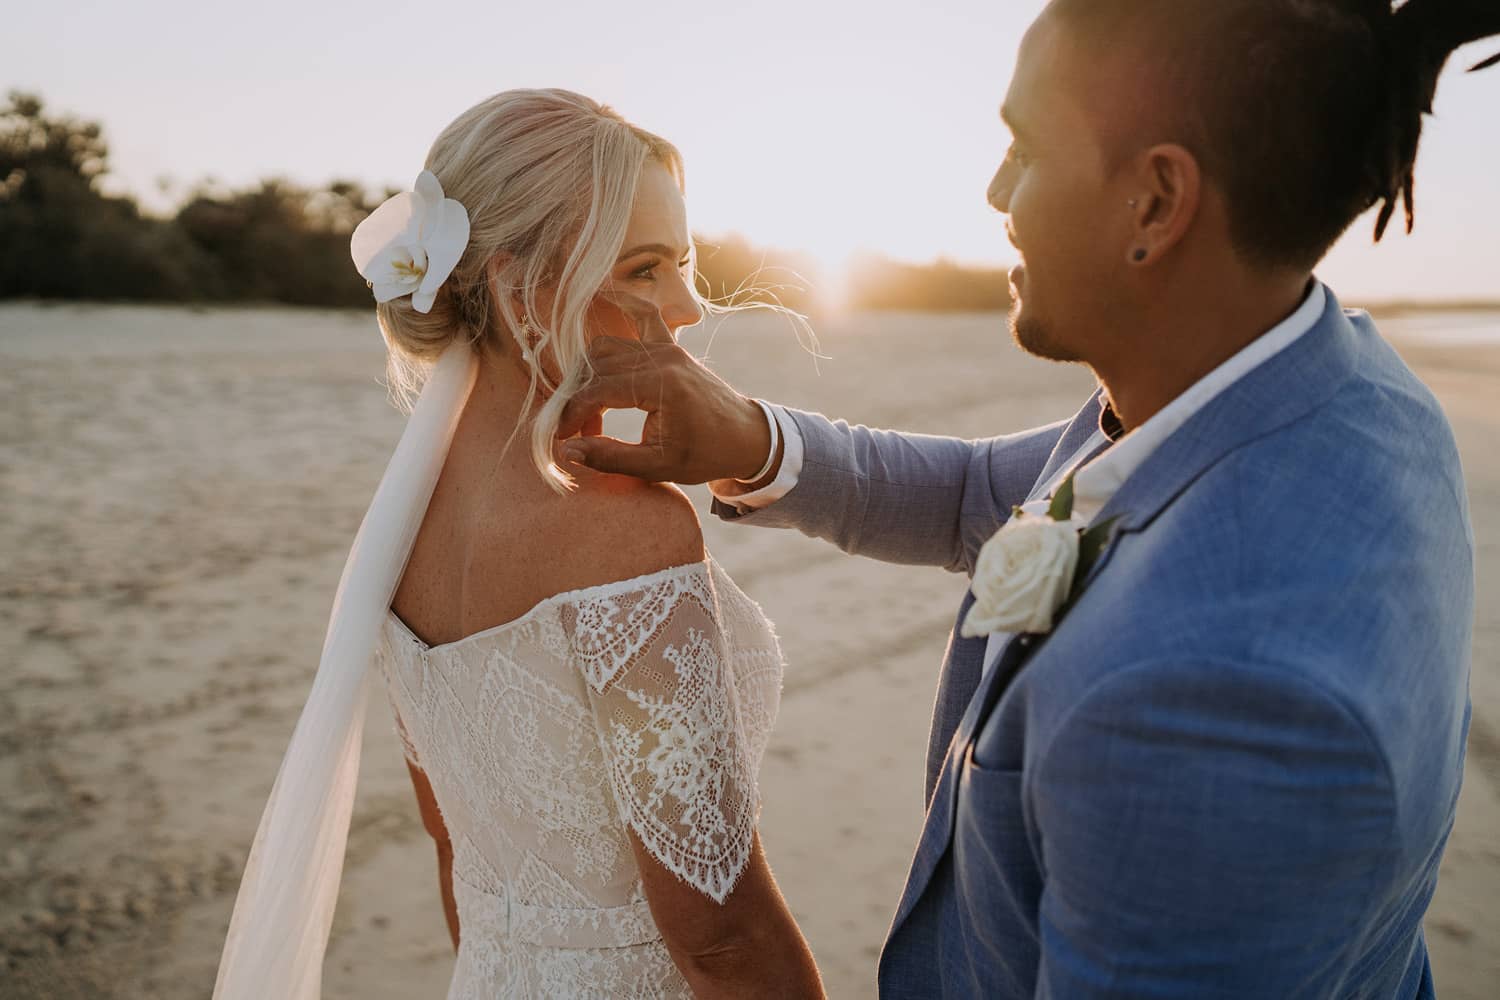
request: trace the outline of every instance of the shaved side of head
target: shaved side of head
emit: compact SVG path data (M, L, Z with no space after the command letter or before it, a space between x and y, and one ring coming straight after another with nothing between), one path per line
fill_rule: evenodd
M1371 133L1379 130L1385 110L1380 82L1380 50L1369 24L1332 0L1055 0L1042 16L1059 20L1088 50L1094 76L1088 83L1111 166L1117 169L1145 150L1165 142L1182 146L1194 156L1207 181L1219 189L1229 205L1231 238L1247 261L1269 268L1312 268L1350 224L1377 197L1377 178L1368 167Z

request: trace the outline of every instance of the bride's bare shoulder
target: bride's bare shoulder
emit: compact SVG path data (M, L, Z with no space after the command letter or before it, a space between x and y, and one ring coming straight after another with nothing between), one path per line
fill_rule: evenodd
M575 543L563 546L568 575L583 580L577 586L621 580L703 560L705 552L702 530L693 503L680 489L668 484L651 484L629 477L593 473L578 477L578 487L569 499L568 523L575 532Z

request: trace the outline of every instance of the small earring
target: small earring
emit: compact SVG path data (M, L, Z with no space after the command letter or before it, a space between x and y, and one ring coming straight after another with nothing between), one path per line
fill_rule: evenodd
M1133 208L1137 207L1138 203L1137 199L1132 198L1127 201L1128 207Z
M1148 257L1148 251L1143 248L1137 248L1132 255L1132 259L1137 263L1142 262Z
M533 331L528 317L523 316L519 328L514 335L520 349L522 359L529 364L535 362L535 355L531 343Z

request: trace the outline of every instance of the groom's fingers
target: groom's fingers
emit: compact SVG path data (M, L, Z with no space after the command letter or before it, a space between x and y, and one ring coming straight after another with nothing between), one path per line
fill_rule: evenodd
M680 376L689 356L667 333L665 342L657 341L650 343L611 337L598 337L589 345L588 358L594 377L565 404L558 430L558 437L568 437L577 432L589 418L604 409L639 409L653 413L661 408L666 381L676 372Z
M640 340L611 336L597 336L588 346L588 358L595 368L638 362L647 351Z
M655 409L660 396L659 383L654 389L643 385L643 381L631 371L617 375L599 376L574 395L565 405L561 414L556 436L564 439L583 431L607 409Z
M602 412L607 409L628 409L637 408L633 399L634 393L627 387L618 387L612 382L595 381L576 393L565 405L560 416L556 436L560 438L567 438L582 431L594 420L601 418Z
M589 347L588 357L593 373L591 380L568 400L560 416L557 437L567 438L583 429L605 409L623 409L644 408L643 403L660 395L660 366L643 363L644 348L638 342L610 337L599 337Z
M737 392L660 331L650 343L598 337L590 346L589 357L594 377L565 403L558 427L562 457L601 471L630 475L649 480L690 484L748 475L764 463L770 434L761 405ZM603 409L633 409L645 410L644 443L636 445L595 436L572 437Z
M666 324L657 305L628 291L611 288L601 293L603 298L622 312L635 325L640 343L675 343L675 338Z
M655 445L634 444L607 437L586 437L567 440L561 448L564 460L601 472L631 476L650 481L661 481L669 478L662 449Z
M671 331L666 325L658 311L652 309L646 314L634 317L641 342L646 344L659 343L675 344L676 340Z

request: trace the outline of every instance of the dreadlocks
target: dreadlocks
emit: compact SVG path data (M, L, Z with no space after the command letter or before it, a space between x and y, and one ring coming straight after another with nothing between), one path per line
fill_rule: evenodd
M1500 0L1411 0L1392 13L1388 0L1366 0L1364 15L1384 47L1387 67L1388 127L1378 136L1371 158L1375 188L1370 204L1383 203L1375 225L1375 240L1380 241L1400 199L1404 209L1406 232L1411 232L1414 222L1414 168L1425 114L1431 114L1438 78L1452 53L1466 43L1500 33ZM1471 67L1470 73L1500 63L1500 53Z

